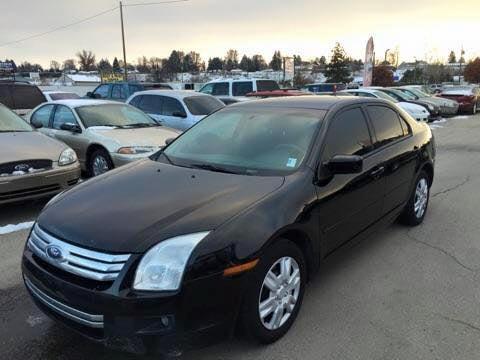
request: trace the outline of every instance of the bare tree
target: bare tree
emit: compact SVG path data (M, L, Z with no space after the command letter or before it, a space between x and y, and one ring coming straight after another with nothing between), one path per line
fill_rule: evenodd
M76 55L78 58L78 62L80 66L80 69L84 71L91 71L95 69L96 58L92 51L82 50L83 51L77 53Z
M62 69L65 71L69 71L76 70L75 60L73 59L67 59L63 61Z
M59 62L55 60L52 60L50 63L50 69L55 72L58 72L59 71L61 66Z

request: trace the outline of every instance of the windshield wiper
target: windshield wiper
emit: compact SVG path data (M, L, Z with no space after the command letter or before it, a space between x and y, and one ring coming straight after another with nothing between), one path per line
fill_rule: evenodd
M135 124L130 124L123 126L126 127L137 127L135 128L148 127L161 126L160 124L154 123L133 123Z
M190 164L190 167L195 168L212 171L217 172L233 174L238 174L240 173L229 169L228 169L218 166L210 164Z

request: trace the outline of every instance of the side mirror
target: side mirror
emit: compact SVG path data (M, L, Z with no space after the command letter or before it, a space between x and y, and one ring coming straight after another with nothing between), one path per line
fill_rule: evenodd
M87 92L86 95L86 97L90 98L94 98L94 96L93 92Z
M175 139L176 138L169 138L165 140L165 144L168 145L172 143Z
M36 129L39 129L43 127L43 124L37 120L36 119L32 119L31 121L31 125Z
M63 123L62 125L61 123L60 129L63 130L72 132L77 133L81 133L82 131L79 125L71 123Z
M328 161L329 162L324 163L324 166L332 175L337 174L353 174L362 172L363 168L363 157L356 155L335 155L335 156Z
M173 112L172 115L174 117L186 118L188 116L185 113L181 112Z

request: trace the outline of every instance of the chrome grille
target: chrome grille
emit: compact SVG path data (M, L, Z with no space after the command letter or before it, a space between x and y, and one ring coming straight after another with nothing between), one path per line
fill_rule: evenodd
M88 250L62 241L50 235L44 231L36 224L27 243L30 250L43 260L56 267L85 278L101 281L111 281L115 280L130 257L130 254L116 255Z
M104 328L104 319L103 315L95 315L84 312L69 306L59 301L54 299L42 291L37 287L27 278L25 278L25 284L34 298L35 298L53 311L71 320L81 324L87 326L94 328Z

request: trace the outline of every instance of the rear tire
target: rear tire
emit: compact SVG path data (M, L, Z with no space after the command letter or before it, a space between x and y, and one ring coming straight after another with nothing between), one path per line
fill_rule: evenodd
M260 343L266 344L274 342L284 336L295 321L301 306L304 294L307 274L304 256L299 247L289 240L280 239L267 250L252 273L248 288L245 295L239 319L246 335L250 338Z
M426 172L422 170L418 176L408 202L404 210L399 219L401 223L410 226L416 226L422 223L427 212L430 193L431 180L429 176Z
M103 149L96 149L91 155L89 161L89 166L88 168L89 176L92 177L98 176L109 171L114 168L113 163L107 151Z

